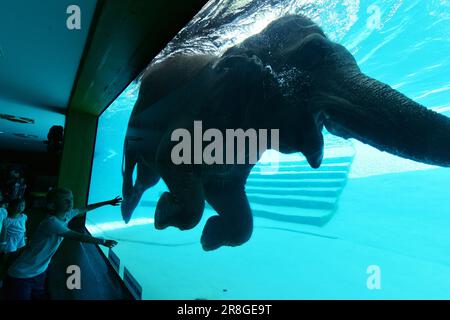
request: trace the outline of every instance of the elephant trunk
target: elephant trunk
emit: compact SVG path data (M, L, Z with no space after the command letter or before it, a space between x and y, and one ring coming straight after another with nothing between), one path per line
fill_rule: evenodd
M355 138L376 148L405 158L428 164L449 167L450 163L450 118L432 111L410 99L387 85L365 75L360 72L356 72L351 76L346 76L344 81L339 85L339 89L332 91L340 93L331 95L326 95L326 99L321 99L320 108L324 117L324 124L331 133L346 138Z

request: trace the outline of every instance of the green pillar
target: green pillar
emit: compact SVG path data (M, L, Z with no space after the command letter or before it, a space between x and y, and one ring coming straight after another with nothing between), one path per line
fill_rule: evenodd
M83 207L87 204L91 170L95 145L95 141L97 126L97 117L93 115L73 110L67 115L64 136L64 144L60 167L58 182L58 187L65 187L72 190L74 197L74 207Z

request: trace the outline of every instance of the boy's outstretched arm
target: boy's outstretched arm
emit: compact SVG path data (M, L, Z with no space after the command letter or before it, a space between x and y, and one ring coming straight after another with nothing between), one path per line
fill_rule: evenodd
M91 236L87 234L84 234L70 230L64 233L63 233L59 235L65 238L65 239L69 239L81 242L102 245L109 248L113 248L116 244L117 246L117 241L104 239L96 238Z
M107 205L116 206L117 206L122 202L122 198L119 196L118 196L113 199L107 201L95 203L87 206L88 207L76 209L80 211L79 215L82 215L87 212Z

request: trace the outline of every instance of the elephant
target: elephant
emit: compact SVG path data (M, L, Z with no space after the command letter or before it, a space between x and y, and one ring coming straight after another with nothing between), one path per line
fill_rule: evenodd
M279 128L279 152L284 153L302 153L312 168L320 168L324 147L323 129L334 135L347 139L353 138L394 155L424 163L446 167L450 166L450 119L419 104L389 86L366 75L360 70L354 57L344 46L330 40L319 26L306 16L295 14L282 17L272 22L261 32L228 49L220 56L201 54L176 54L150 66L143 74L138 97L129 120L124 146L122 173L123 178L121 211L124 221L128 223L145 190L153 186L162 178L169 190L161 195L156 205L154 227L159 230L172 226L185 231L193 228L201 221L206 201L217 213L206 221L200 240L203 250L210 251L225 246L235 247L246 243L251 237L253 230L252 212L245 191L245 184L254 163L174 164L170 154L176 144L171 137L175 129L182 128L192 133L194 121L201 120L204 128L216 128L223 133L228 128ZM137 177L133 182L134 169Z

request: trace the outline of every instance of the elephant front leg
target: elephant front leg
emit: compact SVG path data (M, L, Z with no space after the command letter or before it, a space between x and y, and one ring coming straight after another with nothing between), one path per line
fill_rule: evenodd
M136 181L133 186L132 181L124 181L123 196L123 201L121 205L121 209L122 217L125 223L129 222L131 218L133 213L137 206L144 192L151 187L157 184L160 178L153 166L149 166L142 163L137 163L137 176ZM126 183L131 185L125 185Z
M155 228L161 230L171 226L175 227L181 230L186 230L194 228L200 222L204 209L204 196L203 187L199 178L194 174L192 165L176 165L172 163L170 157L172 142L163 142L159 149L157 158L158 170L169 191L162 194L157 204L155 215Z
M216 184L210 184L205 185L205 195L207 201L219 215L210 217L207 222L204 228L201 240L204 251L209 251L214 250L222 246L238 246L248 241L252 235L253 227L253 219L251 209L245 192L245 188L243 184L222 184L219 182Z

